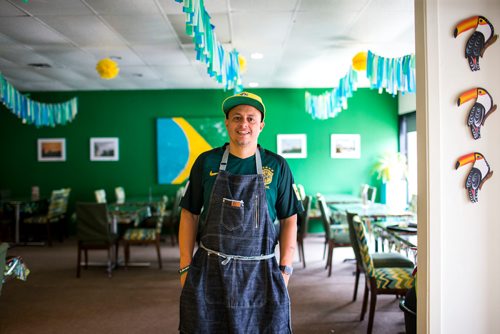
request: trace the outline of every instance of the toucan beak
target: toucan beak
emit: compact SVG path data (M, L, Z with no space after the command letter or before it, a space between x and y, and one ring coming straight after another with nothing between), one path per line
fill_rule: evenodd
M467 164L475 162L476 159L475 158L476 153L470 153L468 154L463 156L458 159L455 166L455 169L459 169L458 168Z
M477 99L478 95L478 90L479 89L475 88L465 92L460 95L457 101L457 105L459 106L464 103L473 99Z
M457 25L454 31L454 36L455 38L461 33L470 29L475 28L476 28L479 22L479 16L475 16L468 19L464 20Z

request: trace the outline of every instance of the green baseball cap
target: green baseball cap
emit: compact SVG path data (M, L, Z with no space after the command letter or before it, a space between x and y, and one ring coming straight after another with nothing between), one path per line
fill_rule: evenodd
M257 95L249 92L241 92L241 93L231 96L225 99L222 104L222 109L226 116L231 109L239 105L249 105L255 108L261 112L262 116L262 120L264 120L265 111L265 107L263 103L261 98Z

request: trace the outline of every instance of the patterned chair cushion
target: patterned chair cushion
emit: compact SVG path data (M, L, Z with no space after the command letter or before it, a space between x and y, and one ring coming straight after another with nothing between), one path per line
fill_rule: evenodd
M123 237L124 240L139 241L153 241L155 240L157 235L156 230L157 229L149 228L129 228L131 229L127 229Z
M413 269L409 268L376 268L374 272L375 280L376 278L377 289L411 289L414 285L414 278L412 274Z

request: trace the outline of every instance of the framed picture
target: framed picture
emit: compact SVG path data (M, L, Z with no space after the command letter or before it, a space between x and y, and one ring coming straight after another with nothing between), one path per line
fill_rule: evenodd
M361 157L360 140L360 134L331 134L331 158L355 159L359 159Z
M306 134L278 134L277 137L277 153L282 156L286 158L307 158L307 143Z
M37 140L38 151L38 161L66 161L66 153L65 138L41 138Z
M119 161L119 145L118 138L90 138L90 161Z

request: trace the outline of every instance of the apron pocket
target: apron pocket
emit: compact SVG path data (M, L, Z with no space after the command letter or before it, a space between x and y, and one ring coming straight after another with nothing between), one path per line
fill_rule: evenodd
M242 227L244 219L244 202L239 200L235 200L223 198L222 204L221 215L221 223L227 230L232 231Z

